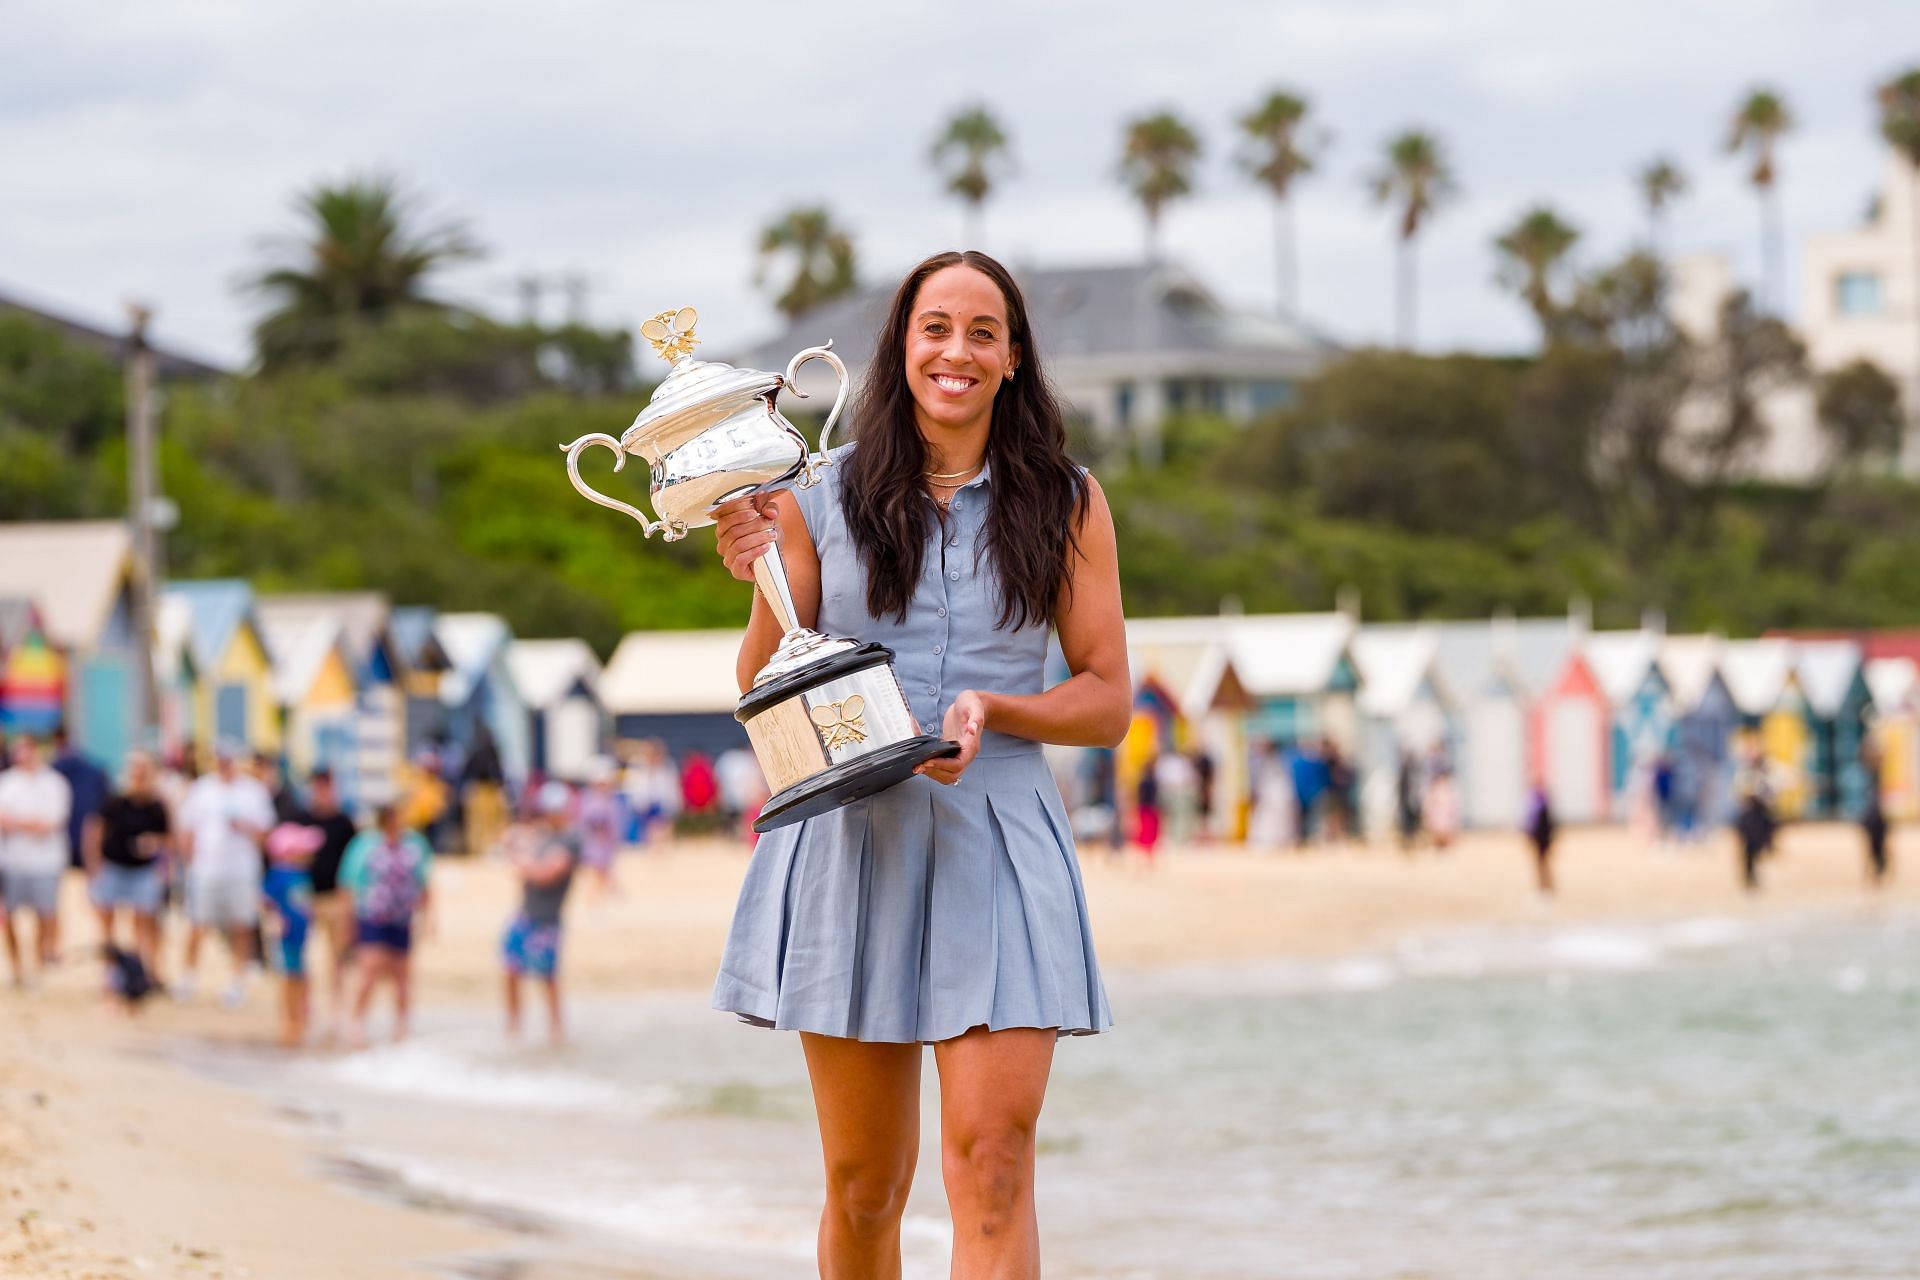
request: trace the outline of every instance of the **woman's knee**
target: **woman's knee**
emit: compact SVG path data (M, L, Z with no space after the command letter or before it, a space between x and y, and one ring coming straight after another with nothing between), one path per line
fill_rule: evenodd
M1036 1129L1030 1119L1010 1118L992 1125L950 1135L943 1145L943 1168L949 1188L966 1195L981 1212L991 1215L1008 1211L1030 1197Z
M831 1163L827 1172L828 1205L851 1226L862 1232L885 1229L897 1223L904 1210L912 1179L912 1165L893 1162L864 1160L842 1160Z

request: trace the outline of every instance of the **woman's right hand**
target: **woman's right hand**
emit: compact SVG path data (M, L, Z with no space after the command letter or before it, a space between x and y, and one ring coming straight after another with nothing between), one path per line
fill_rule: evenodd
M730 574L737 579L748 582L755 581L751 564L779 541L778 506L781 493L762 493L733 500L714 509L717 549Z

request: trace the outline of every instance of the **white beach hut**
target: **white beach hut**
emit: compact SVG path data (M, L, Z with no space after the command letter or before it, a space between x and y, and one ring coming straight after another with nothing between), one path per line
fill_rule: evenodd
M530 717L529 730L533 765L549 776L572 781L585 780L591 761L601 753L606 737L606 715L597 692L602 671L598 658L583 640L567 639L513 640L506 653L508 668Z
M727 749L749 746L744 728L733 718L741 693L735 670L743 632L738 629L634 632L623 637L600 676L599 689L602 705L613 718L615 735L622 740L661 739L676 757L694 749L714 758Z
M452 666L439 680L439 696L448 713L447 730L463 751L471 749L482 724L493 738L504 773L513 785L524 781L532 763L528 714L505 658L513 636L504 618L488 612L441 613L433 619L433 633Z
M1398 781L1404 754L1424 761L1437 751L1453 756L1457 702L1440 670L1438 634L1429 626L1362 626L1353 638L1351 651L1359 682L1355 703L1359 718L1357 760L1363 821L1370 839L1387 839L1395 829Z
M1672 747L1673 717L1666 681L1657 662L1662 636L1654 630L1592 632L1581 643L1581 653L1610 708L1609 777L1611 811L1614 819L1652 826L1652 772L1656 761Z

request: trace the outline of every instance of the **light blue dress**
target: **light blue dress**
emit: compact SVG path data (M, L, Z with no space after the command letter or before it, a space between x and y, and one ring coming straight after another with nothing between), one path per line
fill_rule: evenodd
M988 730L977 757L954 787L916 776L885 792L763 835L748 866L711 1003L758 1025L878 1042L938 1042L980 1026L1056 1028L1062 1034L1093 1034L1111 1025L1067 814L1039 743ZM865 604L865 577L842 517L838 464L812 489L795 493L821 564L820 632L889 645L906 696L924 731L936 734L953 699L967 688L1026 695L1042 691L1048 628L998 631L997 574L981 548L991 484L990 468L954 494L945 525L935 525L905 622L871 618ZM832 452L842 462L852 444Z

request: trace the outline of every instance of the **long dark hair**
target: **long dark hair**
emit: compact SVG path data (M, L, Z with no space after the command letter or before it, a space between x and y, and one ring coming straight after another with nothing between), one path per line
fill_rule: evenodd
M1077 526L1088 499L1087 479L1067 454L1064 416L1045 375L1021 292L1007 268L984 253L948 251L928 257L909 272L896 291L850 411L860 444L846 460L840 500L851 540L867 574L867 606L870 616L903 622L921 572L929 530L938 517L921 484L929 459L916 419L904 358L912 306L925 279L944 268L964 264L990 277L1006 303L1010 344L1020 352L1019 377L1003 382L995 397L987 446L991 475L989 508L981 553L991 558L1001 582L997 629L1051 623L1078 547Z

